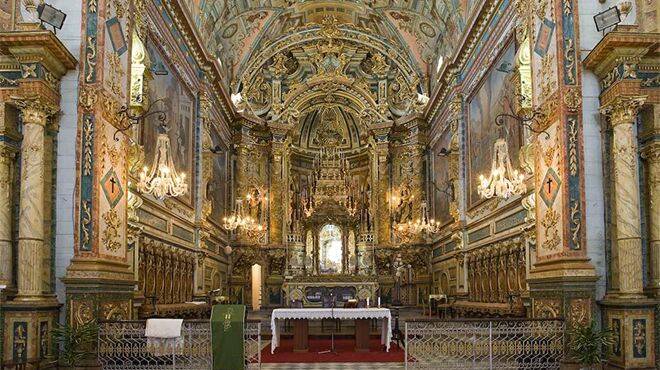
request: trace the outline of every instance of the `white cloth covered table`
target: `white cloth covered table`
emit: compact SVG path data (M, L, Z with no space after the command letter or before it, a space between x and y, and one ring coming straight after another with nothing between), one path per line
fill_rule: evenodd
M276 320L293 319L298 319L317 320L330 318L351 320L360 319L382 319L381 344L386 345L386 351L389 352L392 333L391 324L391 313L389 309L385 308L282 308L273 310L271 318L271 330L272 334L271 347L271 353L274 353L280 342L280 332Z

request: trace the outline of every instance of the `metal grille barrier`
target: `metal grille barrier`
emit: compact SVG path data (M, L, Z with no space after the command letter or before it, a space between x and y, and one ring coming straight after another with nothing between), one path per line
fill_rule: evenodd
M184 322L182 326L182 333L183 347L164 355L154 353L147 349L147 339L144 335L147 321L126 321L104 322L99 323L98 348L98 358L103 369L114 370L177 370L181 369L194 370L212 369L211 330L209 320L190 320ZM260 368L261 360L261 322L247 322L244 331L244 352L247 368Z
M405 321L405 364L407 369L558 369L564 353L564 324L562 320L517 320L475 320L453 321L435 320Z

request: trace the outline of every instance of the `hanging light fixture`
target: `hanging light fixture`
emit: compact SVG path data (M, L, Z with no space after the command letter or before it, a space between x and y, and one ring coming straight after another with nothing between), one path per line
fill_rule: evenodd
M186 194L188 190L185 173L180 174L176 171L172 157L170 140L164 127L162 125L158 130L156 146L151 171L145 166L140 174L137 186L138 190L144 193L149 193L161 200L167 197L176 197Z
M395 236L404 243L408 243L418 236L422 236L426 238L431 238L437 234L438 234L441 228L441 224L435 220L429 217L428 207L426 202L422 202L420 209L421 217L412 222L412 220L405 222L394 224L393 229Z
M499 197L505 199L515 195L523 195L527 190L524 182L525 176L512 168L508 150L508 145L505 138L500 138L494 142L493 157L490 176L486 177L483 175L479 175L478 194L483 198L489 199L493 197Z

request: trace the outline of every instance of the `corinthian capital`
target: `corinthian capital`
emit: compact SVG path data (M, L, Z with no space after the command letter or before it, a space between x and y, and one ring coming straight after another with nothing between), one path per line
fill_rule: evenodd
M53 104L44 100L45 99L36 96L28 97L17 96L11 98L14 104L19 108L23 124L36 124L45 126L49 117L54 115L59 112L59 108Z
M656 142L651 143L644 147L641 151L641 157L644 159L651 161L656 161L660 160L660 142L656 141Z
M611 102L601 107L600 113L610 118L610 125L615 126L621 124L632 124L636 117L639 109L644 103L646 99L646 96L621 96L623 97L618 97Z

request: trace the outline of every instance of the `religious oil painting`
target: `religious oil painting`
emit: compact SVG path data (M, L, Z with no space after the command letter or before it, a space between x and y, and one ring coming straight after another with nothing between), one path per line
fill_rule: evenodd
M342 269L343 250L341 229L335 225L325 225L321 230L319 237L319 258L320 272L323 274L337 274L341 273Z
M155 41L149 40L147 47L148 56L152 65L163 66L163 72L153 75L151 79L147 81L149 95L149 102L155 104L153 110L163 110L166 114L165 128L170 140L171 152L176 170L179 174L185 174L189 189L188 193L179 198L189 205L192 205L192 189L194 170L193 160L194 146L194 133L193 128L195 112L193 96L184 84L178 74L171 66L158 48ZM153 163L147 163L154 155L156 140L161 122L157 113L148 117L145 125L143 125L142 140L145 152L145 165L150 167Z
M482 202L477 190L479 175L490 176L494 141L501 137L506 137L512 166L515 170L519 168L518 152L522 144L522 131L519 125L513 120L509 118L503 118L501 127L495 123L499 114L512 114L516 96L516 88L513 82L515 78L515 44L510 42L495 61L477 89L469 99L468 114L468 154L469 192L468 197L470 209Z
M225 215L225 211L227 188L227 154L226 150L221 150L220 152L213 155L213 172L210 180L207 186L206 192L207 196L211 201L212 208L211 211L211 220L217 225L221 225L221 220ZM222 141L214 128L211 132L212 141L214 146L220 146Z
M440 153L442 149L449 150L451 135L450 131L446 130L436 144L432 152L433 158L432 162L433 166L433 176L431 186L433 197L433 218L442 224L446 224L452 220L449 210L450 203L453 199L454 190L449 178L449 157Z

